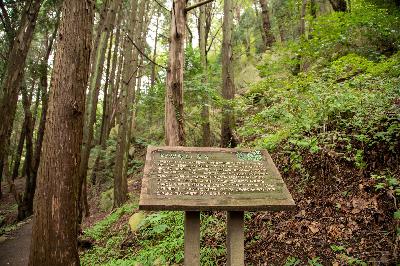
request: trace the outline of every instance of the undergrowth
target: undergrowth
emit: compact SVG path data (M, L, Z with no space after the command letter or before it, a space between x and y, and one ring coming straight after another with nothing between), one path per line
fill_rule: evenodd
M127 221L118 231L112 226L125 214L133 215L133 210L137 207L133 204L129 204L118 209L104 219L85 231L85 235L96 240L95 246L81 256L81 265L155 265L182 264L184 256L184 221L183 212L165 212L151 213L139 223L139 229L135 232L131 232ZM215 265L219 260L223 260L226 252L224 243L222 241L224 237L225 231L224 221L212 215L206 214L201 214L201 265Z

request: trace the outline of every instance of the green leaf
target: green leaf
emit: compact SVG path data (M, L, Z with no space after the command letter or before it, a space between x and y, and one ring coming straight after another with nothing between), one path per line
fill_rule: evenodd
M400 210L396 210L398 211L394 212L394 216L393 214L394 219L399 220L400 220Z

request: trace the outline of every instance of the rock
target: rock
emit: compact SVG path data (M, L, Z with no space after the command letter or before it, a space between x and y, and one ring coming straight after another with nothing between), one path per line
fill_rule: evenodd
M129 148L129 156L132 157L133 157L135 151L135 147L133 146Z
M4 236L0 236L0 243L2 243L7 240L7 237Z
M153 263L153 266L162 266L163 265L162 260L161 258L157 258Z
M129 225L132 232L134 232L139 229L140 226L145 217L144 213L142 212L138 212L131 216L129 220Z

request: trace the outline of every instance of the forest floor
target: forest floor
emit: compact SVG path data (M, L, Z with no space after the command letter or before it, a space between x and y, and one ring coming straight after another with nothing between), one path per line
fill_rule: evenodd
M7 183L3 183L2 186L3 196L0 200L0 265L21 266L28 265L32 229L31 218L29 218L22 222L17 223L17 206L12 193L9 193L9 187ZM17 191L23 191L25 180L23 177L15 181Z
M246 212L245 245L246 265L399 265L399 238L396 234L396 223L392 220L393 206L393 199L388 191L375 191L376 181L355 168L337 161L318 156L306 158L306 163L315 167L315 173L321 176L305 181L299 176L281 170L283 177L297 204L297 210L282 212ZM179 212L144 212L144 219L139 222L139 229L135 231L130 230L130 220L138 214L137 201L139 199L142 168L129 177L130 208L120 211L104 212L99 208L100 196L91 198L92 217L86 220L84 227L85 235L92 239L92 247L81 252L83 266L91 263L98 265L181 265L182 243L171 245L171 235L182 239L183 217ZM225 212L202 212L202 265L225 265ZM272 154L277 165L281 168L285 165L285 157L276 152ZM135 160L145 160L139 155Z
M391 218L393 210L393 199L389 192L375 192L376 182L362 172L337 161L306 156L306 164L315 166L315 174L321 169L320 177L303 182L298 175L280 169L297 205L297 210L285 212L250 212L246 213L245 246L246 265L396 265L398 261L398 238L395 232L396 225ZM88 238L90 244L86 247L81 247L82 265L168 265L161 263L147 263L142 261L138 264L131 263L141 256L148 256L151 261L150 255L143 252L145 241L151 241L150 250L158 257L163 241L178 231L179 237L183 237L182 217L176 212L171 214L166 213L144 212L145 222L140 222L143 229L134 232L130 229L130 221L139 211L137 207L143 167L141 166L128 178L130 202L119 209L101 209L102 198L108 189L100 186L89 186L90 217L86 218L83 225L84 234L83 239ZM31 225L29 221L15 225L16 206L11 195L6 193L1 202L0 213L7 221L7 226L3 227L0 236L0 265L26 265L29 254L29 248ZM208 227L202 234L202 265L225 265L225 212L203 212L202 217L202 224ZM166 261L176 265L181 265L180 259L170 260L181 251L178 243L178 250L176 254L167 254L168 250L162 251ZM285 157L278 152L272 154L276 164L281 167L286 164ZM145 147L140 147L134 155L135 160L144 161ZM155 240L148 234L149 230L159 231ZM24 180L17 180L18 190L22 189ZM204 255L206 250L214 250L211 255ZM178 217L171 224L171 216ZM156 221L146 225L146 221ZM8 192L5 185L3 192Z
M4 241L1 240L2 237L0 237L0 265L21 266L28 265L29 254L30 250L30 246L32 230L32 224L29 220L20 227L11 233L7 234L7 238L3 237Z

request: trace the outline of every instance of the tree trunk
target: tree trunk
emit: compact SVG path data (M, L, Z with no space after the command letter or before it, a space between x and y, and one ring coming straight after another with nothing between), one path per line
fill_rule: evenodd
M80 187L85 186L87 181L86 179L90 154L94 131L94 124L96 120L96 116L98 99L101 83L106 52L107 50L107 44L110 34L110 32L113 27L115 19L116 11L121 3L122 0L114 0L111 4L109 11L107 13L104 25L104 30L101 34L100 41L96 56L94 71L91 76L91 80L89 98L89 105L87 105L85 124L83 136L83 142L81 154L81 159L79 173L80 183L81 183ZM87 198L86 194L82 195L81 191L79 196L83 198L79 203L79 219L81 216L83 202L86 207ZM89 217L89 210L85 207L85 215Z
M156 27L155 31L154 44L152 60L156 63L157 55L158 33L159 31L160 9L159 11L158 9L157 14ZM148 93L148 95L153 95L156 78L157 66L154 64L152 64L151 70L150 85ZM152 125L153 121L153 110L149 110L148 115L148 121L149 125Z
M299 35L300 39L305 33L305 18L306 14L307 0L302 0L301 11L300 18Z
M111 35L109 40L108 51L106 67L106 78L104 86L103 95L103 105L102 116L101 129L99 143L102 147L105 147L105 143L107 139L106 133L107 131L109 117L109 110L108 112L110 97L111 99L111 93L109 92L110 82L111 63L113 47L112 47L114 39L114 35L112 31L111 30Z
M48 63L52 49L53 49L53 45L55 41L58 30L61 12L59 10L56 23L54 27L54 30L48 42L40 70L40 82L41 92L42 110L38 128L37 132L37 136L35 146L35 150L33 158L33 167L32 171L35 178L37 179L37 177L40 160L44 135L46 121L48 105Z
M199 26L199 39L200 59L202 67L203 75L203 81L205 85L208 79L207 78L207 58L206 51L207 47L206 30L206 6L204 5L200 7ZM202 145L205 147L209 147L211 144L211 138L210 140L211 133L209 115L209 97L206 91L203 94L203 99L201 115L202 119ZM198 1L201 2L201 0Z
M95 37L93 38L90 59L90 75L89 80L92 80L92 74L95 73L97 56L96 55L98 51L98 46L100 42L100 39L104 30L105 24L106 19L110 3L110 0L104 0L102 6L102 8L99 14L99 21L94 31L95 33ZM90 109L88 107L89 102L86 102L86 109Z
M133 98L136 73L137 69L134 70L133 47L130 37L133 41L133 35L136 27L137 15L137 0L131 0L131 12L130 19L127 26L125 42L124 43L124 62L122 83L121 92L121 105L119 109L120 115L120 121L118 131L117 148L114 169L114 207L118 207L125 203L128 198L127 195L127 181L124 175L124 166L127 142L127 133L129 125L128 117L129 115L129 103L131 103Z
M24 123L26 128L25 129L26 150L25 161L26 166L25 169L26 182L25 183L25 192L23 196L22 200L18 205L18 220L23 220L33 214L33 200L36 184L36 176L32 176L32 169L33 137L33 121L32 114L30 109L31 103L30 99L29 99L25 88L22 88L22 98L25 118L26 122Z
M108 138L108 134L109 130L108 131L110 121L109 120L111 104L109 103L112 101L113 93L111 90L109 93L108 87L112 88L113 80L115 75L116 59L116 54L113 55L113 50L115 54L118 52L118 48L116 48L118 45L118 41L114 37L113 31L112 30L108 49L107 61L106 80L104 88L102 121L101 126L100 141L101 149L98 153L93 167L91 178L92 185L95 185L97 180L97 172L99 172L100 162L100 157L103 152L106 148L106 142ZM116 44L113 48L113 43L114 39ZM119 31L117 30L118 35L119 35ZM119 18L122 16L118 15ZM119 36L115 36L116 37L120 38ZM119 19L118 23L119 25Z
M268 1L269 0L259 0L262 12L262 17L263 33L262 35L264 39L264 44L267 49L270 48L275 41L275 38L271 30L271 25L269 16Z
M310 10L311 16L315 19L317 16L317 7L316 0L311 0L310 3Z
M347 5L346 0L329 0L330 4L331 2L332 7L336 12L340 11L344 12L347 11Z
M111 128L120 123L120 115L121 113L119 109L122 107L121 101L123 93L121 89L123 68L125 61L124 54L122 51L121 53L118 60L118 67L114 85L115 89L113 97L113 109L111 113L109 132L110 132ZM125 38L123 38L121 47L125 47Z
M233 99L235 94L232 58L232 39L233 23L232 0L225 0L224 3L223 34L222 53L222 95L225 100L229 101ZM230 103L225 103L223 107L222 113L221 136L221 147L235 147L237 144L233 134L233 130L235 122L233 111L233 109Z
M167 73L167 84L165 102L165 131L166 145L171 146L184 146L185 142L183 106L183 82L184 60L184 49L186 17L185 6L186 8L186 0L174 0L172 10L170 36L169 59Z
M42 158L39 169L35 198L31 248L29 265L79 265L79 257L77 247L77 203L78 197L80 152L82 141L84 112L85 106L85 89L87 85L90 59L90 53L94 6L91 0L70 0L63 3L59 37L52 78L48 114L48 122L46 126L43 147Z
M108 137L111 129L114 125L115 109L117 103L118 95L118 84L119 82L123 59L122 54L119 56L120 49L121 31L121 26L122 28L121 21L123 16L123 12L121 8L118 14L117 24L117 28L115 36L115 41L112 62L112 67L110 77L110 86L111 99L109 102L109 110L108 108L109 116L109 120L106 135L108 139Z
M136 91L133 96L131 104L133 106L130 110L128 121L130 122L130 126L128 130L127 139L128 146L127 151L127 157L128 155L129 148L132 138L132 134L136 126L136 116L138 104L140 98L141 78L144 67L143 64L143 57L138 50L143 52L145 47L146 38L148 25L149 21L149 16L145 14L148 9L149 5L149 1L142 1L139 8L139 12L138 16L139 20L137 22L137 28L135 32L135 38L137 41L137 45L139 49L135 49L134 54L134 69L137 69L135 78L135 82L133 84L134 88L136 88Z
M152 58L154 62L156 62L157 52L158 37L159 25L159 20L160 12L158 9L157 15L156 26L154 42L153 56ZM154 87L156 78L156 65L154 64L152 64L150 83L150 89L152 89ZM151 117L149 117L150 119L151 122Z
M0 102L0 115L3 119L0 125L0 180L2 177L3 167L5 158L8 154L9 144L13 123L15 116L18 98L18 94L23 77L26 59L33 36L34 30L36 25L36 21L41 4L41 0L32 0L26 5L27 9L24 14L21 21L20 27L14 39L12 47L9 54L7 67L5 73L5 77L2 86L2 92Z

